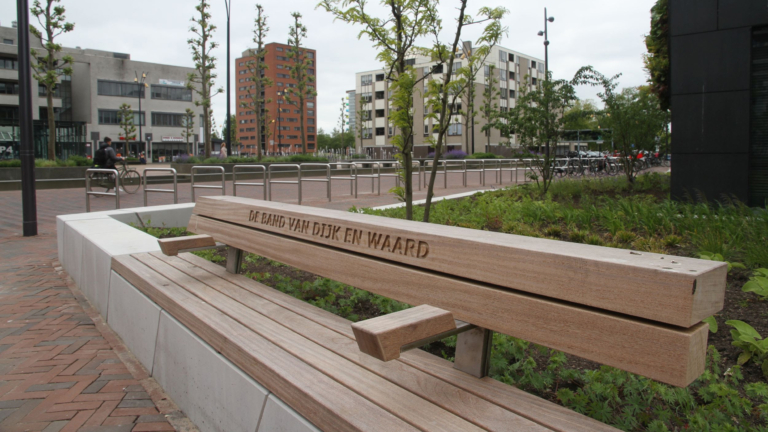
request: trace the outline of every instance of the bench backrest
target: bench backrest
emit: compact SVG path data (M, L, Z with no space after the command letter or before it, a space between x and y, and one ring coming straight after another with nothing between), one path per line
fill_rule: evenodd
M722 309L727 269L724 263L526 237L250 199L224 196L199 198L188 228L193 233L211 235L216 241L412 305L426 304L451 311L457 319L677 386L687 386L704 371L708 326L700 321Z

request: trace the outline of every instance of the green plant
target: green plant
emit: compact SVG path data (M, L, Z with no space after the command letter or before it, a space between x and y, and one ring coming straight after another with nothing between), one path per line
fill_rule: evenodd
M0 168L13 168L20 167L21 165L21 160L19 159L11 159L7 160L0 160Z
M670 247L674 247L679 246L682 242L683 241L682 237L675 235L669 235L665 237L663 241L665 246Z
M576 230L578 231L572 231L569 235L569 240L572 242L579 243L583 243L587 237L587 233L580 231Z
M730 262L725 260L721 254L703 251L699 253L699 258L706 260L716 261L720 262L724 262L727 264L728 272L730 272L734 268L742 269L746 269L746 265L745 267L744 264L737 262Z
M751 360L760 365L764 376L768 379L768 339L763 339L759 333L751 326L743 321L735 320L730 320L725 323L734 328L731 332L733 340L732 345L742 349L742 353L739 356L737 363L741 366Z
M746 284L742 288L742 292L752 292L759 296L761 301L765 301L768 300L768 269L762 268L755 270L754 274Z
M710 316L702 320L702 322L709 324L709 331L714 334L716 334L718 330L718 324L714 316Z
M466 159L496 159L500 157L492 153L485 152L481 152L479 153L475 153L471 155L466 156L465 160Z

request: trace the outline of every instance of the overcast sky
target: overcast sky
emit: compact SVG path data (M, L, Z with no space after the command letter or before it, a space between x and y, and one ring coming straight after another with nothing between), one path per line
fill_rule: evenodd
M537 36L537 31L543 30L544 6L556 21L549 25L550 53L550 68L556 78L571 78L580 66L591 65L607 76L622 73L621 85L625 87L645 84L646 76L642 66L642 56L645 52L644 37L650 29L650 11L655 0L525 0L521 1L483 0L469 0L468 12L473 15L482 6L503 6L511 11L503 22L510 31L501 46L540 58L544 57L543 38ZM74 31L61 37L61 43L67 46L130 53L133 60L193 67L188 44L190 19L196 12L194 7L200 0L132 0L126 3L113 0L62 0L68 20L76 25ZM347 90L354 89L354 72L380 68L370 40L357 38L360 28L337 21L328 13L315 7L319 0L261 0L269 20L269 41L286 42L292 12L297 11L303 15L308 34L306 46L317 50L319 126L328 131L337 126L341 99ZM232 0L231 53L233 61L252 44L255 1ZM219 59L218 85L225 86L225 64L226 18L224 0L209 0L213 22L218 26L214 39L222 45L214 53ZM444 25L444 41L452 41L458 1L442 0L440 10ZM0 12L0 22L7 27L16 17L15 0L2 0L4 5ZM216 123L223 126L227 101L223 94L214 98ZM475 40L483 29L471 27L464 34L463 40ZM595 89L579 88L579 96L584 99L595 98ZM233 66L232 90L237 89ZM232 110L234 114L236 101L232 96Z

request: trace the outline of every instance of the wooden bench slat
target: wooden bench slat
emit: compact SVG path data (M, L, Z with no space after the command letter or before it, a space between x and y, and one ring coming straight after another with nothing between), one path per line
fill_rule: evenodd
M228 197L202 197L197 203L193 213L220 220L282 234L347 250L505 287L657 321L682 327L690 327L723 308L726 270L724 263L601 247L402 220L273 202Z
M321 373L335 380L361 396L419 429L482 431L482 429L469 422L394 384L340 356L282 325L279 321L275 321L244 305L243 301L255 300L253 296L238 288L239 292L231 290L227 293L239 298L235 299L178 270L150 254L136 254L134 258L181 286L200 299L243 325L258 335L313 367ZM518 418L523 430L543 431L546 429L524 419ZM334 394L328 393L325 398L333 398Z
M174 238L158 239L158 243L162 251L165 255L172 256L178 255L179 251L183 250L210 247L214 247L216 244L213 238L207 235L195 235L191 236L179 237Z
M244 305L356 364L468 421L488 430L535 430L541 426L509 410L502 409L497 405L417 369L396 361L387 363L361 355L353 338L338 333L270 300L270 291L280 294L271 288L260 285L253 291L211 273L196 265L179 259L159 256L156 257L177 269L205 283L215 289L243 303ZM350 321L344 320L348 329Z
M688 329L681 329L564 303L513 291L499 289L422 271L355 254L350 254L334 249L231 224L193 215L189 226L192 231L206 233L225 243L359 288L413 305L428 304L451 311L455 318L483 327L671 384L683 387L695 380L704 370L708 325L700 324Z
M241 324L202 301L171 281L163 277L131 256L113 256L112 269L119 274L224 356L275 394L279 398L298 411L311 422L323 430L356 431L385 430L409 431L417 429L367 400L293 356L249 330Z
M453 363L419 350L413 350L401 354L401 358L389 364L404 363L444 382L451 387L458 387L476 396L557 431L568 432L616 432L615 428L525 392L515 387L501 383L491 378L478 379L453 368ZM347 344L354 344L354 335L347 320L247 278L229 273L223 267L191 254L180 254L177 260L167 262L196 275L197 279L208 279L198 271L202 270L266 299L305 318L320 327L326 328L351 340ZM442 393L440 385L428 383L429 395ZM403 383L398 382L403 387L418 381L408 380L406 376ZM181 260L185 261L192 266L179 265ZM392 377L386 375L388 379L394 380L398 376Z

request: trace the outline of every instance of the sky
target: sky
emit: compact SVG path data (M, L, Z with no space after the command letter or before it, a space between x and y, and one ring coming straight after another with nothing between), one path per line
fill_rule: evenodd
M555 79L570 79L580 67L590 65L608 77L621 73L620 83L622 87L643 85L647 81L641 58L645 52L644 37L650 26L650 9L656 0L526 0L522 1L469 0L467 10L472 16L481 7L506 7L509 11L503 22L509 33L499 45L535 57L544 58L543 38L536 35L544 26L544 7L555 21L549 24L549 63ZM62 0L68 21L75 23L75 30L59 38L64 46L130 53L133 60L192 67L193 63L187 41L191 36L189 30L198 0L131 0L129 4L112 0ZM301 12L308 34L305 46L317 50L318 125L327 132L338 126L341 100L355 85L355 73L380 68L372 42L358 38L361 27L334 20L331 14L315 7L319 0L261 0L269 22L268 42L287 42L292 12ZM232 114L236 111L234 60L245 50L252 46L255 1L231 0ZM225 0L209 0L212 22L218 27L213 39L221 45L213 52L219 60L217 86L226 85L226 17ZM452 43L459 0L443 0L439 6L444 30L440 38L446 43ZM0 24L7 27L16 19L16 1L3 0L4 6L0 12ZM217 125L223 125L226 111L226 95L214 97L213 106ZM466 28L462 40L476 40L482 32L482 24ZM577 89L581 99L596 99L596 88L583 87ZM428 46L428 39L419 42Z

